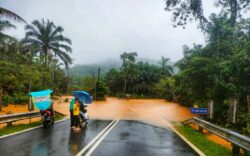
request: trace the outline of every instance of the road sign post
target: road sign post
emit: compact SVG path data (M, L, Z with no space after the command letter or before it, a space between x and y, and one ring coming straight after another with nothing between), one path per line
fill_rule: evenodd
M208 108L191 108L191 113L195 114L204 115L208 114ZM203 129L200 125L198 129L201 133L203 133Z
M208 117L210 120L213 119L214 107L214 101L212 100L210 100L208 104Z
M191 113L196 114L204 114L202 115L207 114L208 114L208 108L191 108Z
M237 115L238 101L238 100L234 98L232 99L231 100L229 110L229 116L228 120L232 125L234 127L236 126L237 118L236 119ZM232 151L233 155L238 155L240 152L240 147L235 144L232 143Z
M237 115L238 101L237 99L231 99L231 101L229 111L229 122L233 124L236 124L237 118L236 117Z

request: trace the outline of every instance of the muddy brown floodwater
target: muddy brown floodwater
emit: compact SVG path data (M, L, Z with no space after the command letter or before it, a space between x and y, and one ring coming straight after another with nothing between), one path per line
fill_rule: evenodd
M107 97L105 101L100 101L94 102L88 106L88 112L91 119L95 119L110 120L118 118L122 120L134 120L144 122L153 125L165 128L170 126L170 122L178 122L186 120L194 116L190 112L189 108L181 106L179 104L159 99L132 99L128 100L115 98L111 97ZM69 115L69 102L74 97L70 96L63 96L53 101L55 110L66 115ZM4 108L4 112L0 112L0 115L6 114L8 112L14 113L27 112L27 105L15 106L17 105L10 105ZM206 133L207 138L228 148L232 148L231 147L230 143L222 139L217 136L212 134ZM28 123L30 120L24 120L14 123L17 124L24 123ZM36 118L31 121L36 121L40 120L40 118Z
M186 120L194 116L190 112L189 108L181 106L179 104L159 99L133 99L127 100L109 97L105 100L107 101L103 101L93 102L88 108L88 112L91 119L97 119L110 120L118 118L125 120L134 120L144 122L153 125L165 128L169 126L170 122L177 122ZM231 144L225 140L215 135L209 133L205 133L208 139L215 142L220 144L228 148L231 148ZM54 109L64 114L69 115L69 103L65 103L61 101L54 104ZM65 95L64 99L68 98L68 99L72 100L72 97L66 97ZM197 129L196 127L193 128Z

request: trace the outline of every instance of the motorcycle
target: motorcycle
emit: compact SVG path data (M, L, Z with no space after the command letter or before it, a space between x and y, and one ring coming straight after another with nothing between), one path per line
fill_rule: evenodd
M79 127L81 128L85 128L87 126L89 119L89 118L86 107L88 106L82 104L81 108L82 107L80 110L79 119Z
M81 103L79 118L79 127L81 128L85 128L87 126L89 119L89 118L86 107L87 107L87 105L92 103L93 99L91 95L87 92L83 91L73 91L73 96L78 99Z
M45 128L47 128L54 124L54 115L53 111L47 110L40 110L41 116L42 121L44 129Z

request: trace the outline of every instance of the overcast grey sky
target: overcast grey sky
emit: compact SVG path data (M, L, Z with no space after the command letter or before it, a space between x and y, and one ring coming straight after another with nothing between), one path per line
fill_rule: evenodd
M140 57L144 57L152 59L160 59L161 56L169 57L172 61L176 61L182 57L182 47L185 43L190 46L194 43L204 44L204 37L200 30L197 29L197 23L189 24L186 29L172 27L171 16L169 12L164 11L165 4L163 0L1 0L0 5L16 13L25 19L29 23L36 19L50 19L57 25L63 26L65 30L64 34L68 37L72 39L73 45L72 43L73 52L71 55L74 60L74 64L96 63L108 59L113 58L117 59L122 52L127 51L136 51ZM24 24L15 24L19 27L16 30L8 31L12 35L18 38L24 37ZM206 0L204 3L206 15L212 8L212 2Z

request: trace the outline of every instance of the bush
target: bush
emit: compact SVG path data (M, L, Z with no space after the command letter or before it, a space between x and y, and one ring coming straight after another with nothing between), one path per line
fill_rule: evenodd
M70 101L69 100L67 97L64 101L65 103Z
M7 94L4 94L3 97L3 104L6 106L11 103L14 103L14 98Z
M20 94L14 94L14 102L15 104L19 104L28 103L28 95Z

